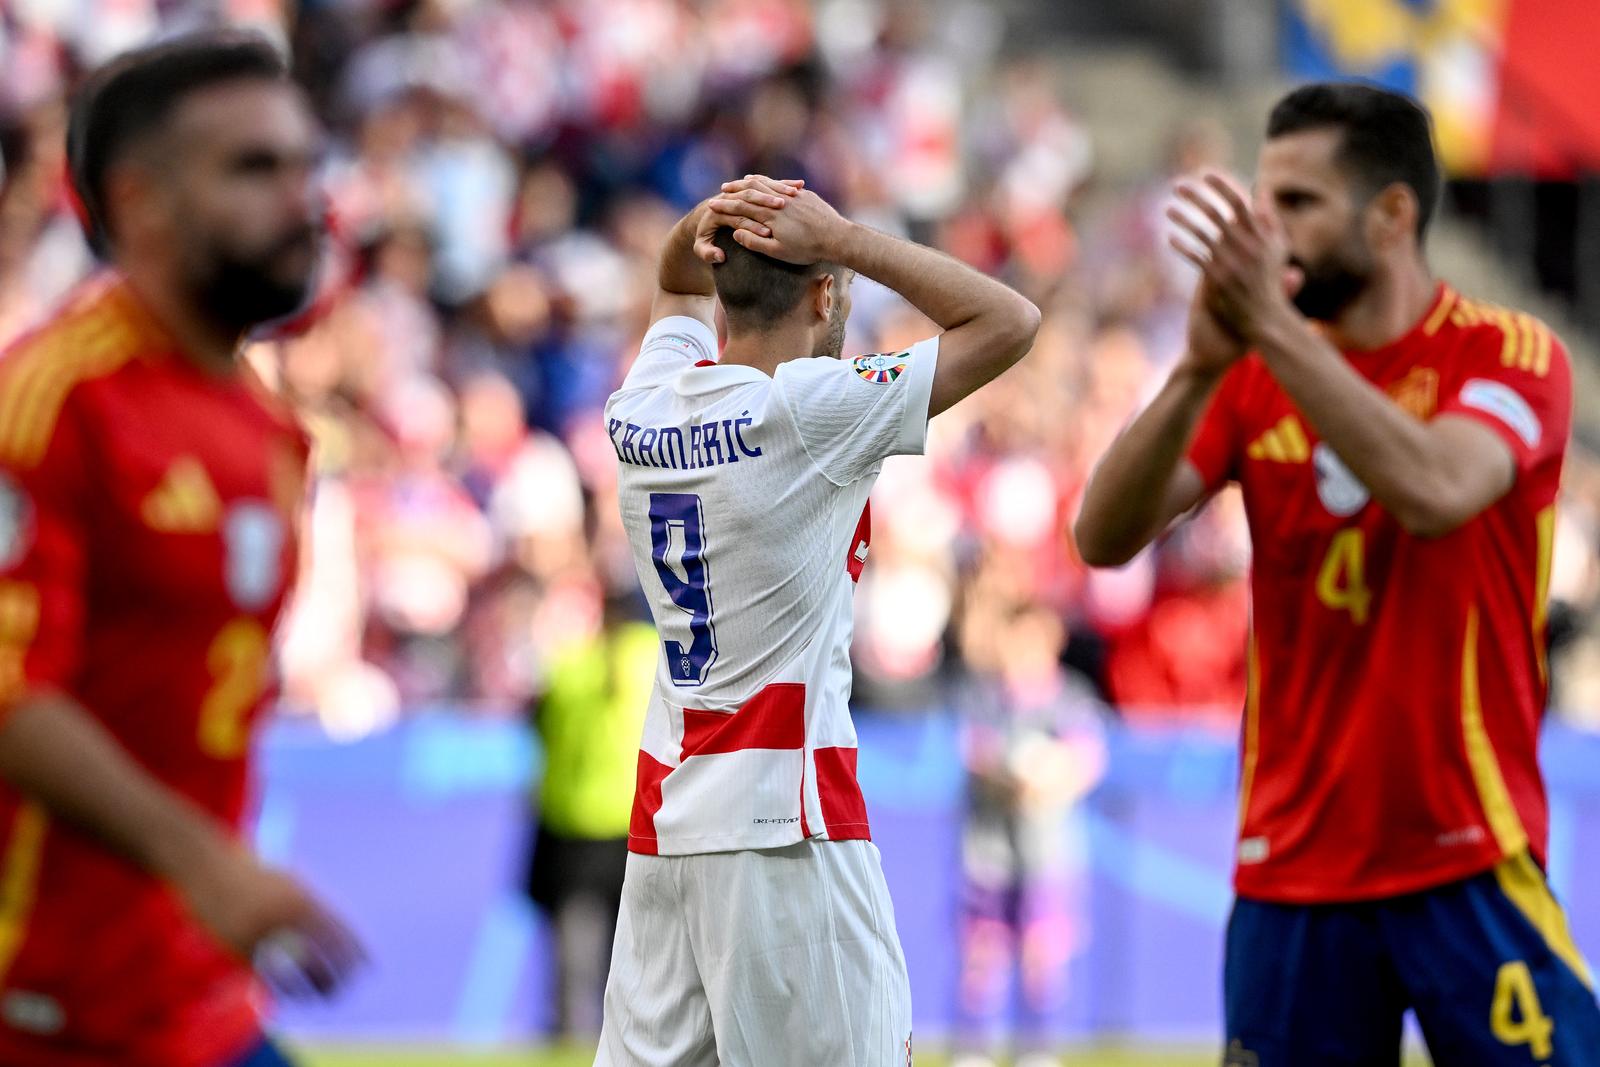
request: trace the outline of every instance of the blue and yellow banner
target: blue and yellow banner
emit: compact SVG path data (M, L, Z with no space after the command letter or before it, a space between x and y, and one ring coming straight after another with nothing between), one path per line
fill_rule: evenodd
M1600 169L1600 81L1588 71L1585 49L1600 41L1600 4L1584 0L1290 0L1283 8L1282 54L1286 71L1300 81L1360 77L1412 94L1433 112L1441 156L1449 173L1459 176L1517 173L1556 178Z

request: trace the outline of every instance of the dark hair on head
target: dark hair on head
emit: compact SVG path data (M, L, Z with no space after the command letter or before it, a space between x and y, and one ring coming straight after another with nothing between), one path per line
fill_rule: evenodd
M217 85L244 80L286 81L289 75L285 60L269 41L258 34L236 31L212 31L185 35L120 55L92 73L73 99L67 134L68 158L74 189L86 216L85 223L97 251L105 252L109 241L105 182L108 173L137 143L159 129L186 96Z
M839 267L825 262L802 265L787 263L747 248L735 241L732 229L724 227L716 231L713 243L724 253L725 261L713 265L713 277L718 298L726 312L730 328L738 330L761 329L784 318L802 302L812 280L827 272L838 276Z
M1363 83L1314 83L1297 88L1280 100L1270 114L1267 130L1268 139L1309 130L1336 129L1343 133L1336 159L1370 197L1396 181L1409 186L1418 200L1417 241L1422 242L1440 197L1441 176L1432 141L1431 120L1428 111L1409 96Z

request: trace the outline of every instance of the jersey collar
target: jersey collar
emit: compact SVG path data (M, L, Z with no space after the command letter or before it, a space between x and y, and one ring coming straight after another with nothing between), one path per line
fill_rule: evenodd
M1441 279L1436 285L1434 296L1427 309L1406 332L1396 339L1378 347L1369 349L1347 349L1344 354L1350 359L1357 361L1379 360L1411 348L1419 341L1435 335L1444 323L1458 299L1453 289Z
M703 361L678 376L674 390L681 395L695 395L712 392L752 382L770 382L774 380L761 370L743 364L717 364Z

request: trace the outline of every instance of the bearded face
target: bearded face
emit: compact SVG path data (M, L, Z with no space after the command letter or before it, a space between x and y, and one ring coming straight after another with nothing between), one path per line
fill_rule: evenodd
M182 281L203 313L219 326L241 333L296 311L306 303L312 291L323 227L321 199L314 180L316 131L305 102L294 87L270 81L246 80L216 87L185 100L173 115L164 148L174 156L170 180L163 182L164 223L178 249Z
M1293 298L1294 304L1301 313L1314 320L1333 321L1364 291L1371 281L1374 269L1373 257L1358 229L1353 229L1340 244L1315 259L1291 258L1291 263L1303 272L1304 282Z
M1291 254L1290 263L1304 274L1304 283L1292 299L1296 307L1310 319L1333 322L1369 287L1377 270L1377 258L1367 241L1365 223L1376 190L1364 188L1341 163L1339 156L1343 135L1337 127L1311 129L1274 137L1262 147L1256 183L1274 209L1288 237Z
M320 234L316 225L297 221L264 242L254 245L219 234L197 248L189 279L190 287L216 322L242 332L266 322L285 317L304 306L312 293Z

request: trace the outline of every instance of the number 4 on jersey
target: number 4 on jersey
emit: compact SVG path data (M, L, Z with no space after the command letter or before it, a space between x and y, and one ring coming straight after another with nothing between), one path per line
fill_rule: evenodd
M1340 530L1333 538L1317 578L1316 589L1319 598L1330 610L1348 612L1353 622L1359 625L1366 624L1372 594L1365 581L1365 547L1363 533L1358 527Z
M674 604L689 616L691 644L686 648L677 640L664 640L667 666L675 685L685 687L703 685L717 654L716 636L711 617L712 605L709 570L704 558L703 510L700 497L693 494L671 493L651 493L649 507L653 561L664 588ZM681 574L673 565L674 557L681 567Z

